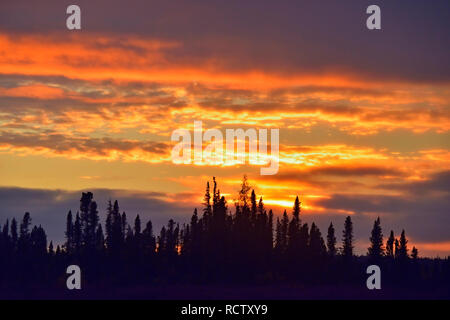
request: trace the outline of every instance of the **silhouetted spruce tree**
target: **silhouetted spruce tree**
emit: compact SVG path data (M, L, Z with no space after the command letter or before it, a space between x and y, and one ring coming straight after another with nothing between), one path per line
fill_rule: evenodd
M408 250L407 246L408 240L406 239L405 232L403 229L400 238L398 252L398 258L401 259L406 259L409 257L408 254Z
M18 235L17 222L15 218L13 218L11 222L11 245L13 250L17 249L18 239Z
M100 251L103 251L104 249L105 244L105 240L103 231L102 226L101 224L98 224L95 237L95 248Z
M66 241L64 246L66 251L66 252L70 253L73 251L74 241L73 236L74 232L73 219L72 215L71 210L69 210L66 221L66 229L65 233Z
M127 245L128 252L126 253L130 253L130 250L132 250L134 240L134 236L133 231L130 225L128 224L127 223L126 229L125 242Z
M418 258L418 249L414 246L413 246L411 254L411 258L415 260Z
M55 254L54 250L53 243L51 240L48 248L48 252L50 256L53 256Z
M262 196L261 196L258 202L258 206L257 211L258 216L260 217L264 216L264 215L266 212L264 205L263 199Z
M79 254L82 246L82 232L81 219L79 213L77 212L74 225L74 235L73 233L74 241L74 249L77 254Z
M271 208L269 211L267 224L265 230L265 238L267 250L269 255L273 248L273 212Z
M35 226L33 228L29 236L31 247L35 253L37 253L39 257L40 257L44 256L47 252L47 237L44 230L40 224L39 227Z
M180 234L181 242L181 255L187 257L185 256L189 256L191 252L191 237L190 228L189 224L183 224L183 226Z
M202 231L200 234L201 236L200 244L201 246L201 253L203 257L210 256L212 249L213 251L213 246L211 243L211 229L212 215L213 207L211 203L211 197L214 201L214 193L212 198L211 196L209 180L206 184L206 188L203 201L203 214L201 220L200 218L200 223Z
M194 264L198 262L199 256L201 253L201 231L202 233L201 227L201 223L199 223L198 212L196 208L195 207L193 214L191 218L190 226L191 232L191 249L189 253L191 255L193 263Z
M299 215L300 213L300 203L297 195L295 200L292 214L292 218L289 223L288 230L288 254L292 257L299 258L299 251L301 246L300 241L300 227L301 227Z
M371 245L368 249L368 254L371 258L373 260L378 261L384 254L383 236L380 222L380 218L379 217L375 220L371 234L370 241Z
M220 191L216 187L216 183L214 179L214 192L215 194L213 204L213 210L210 228L209 239L209 246L208 250L209 254L210 264L216 267L214 269L215 276L221 276L224 271L224 265L227 253L227 231L226 227L227 207L225 198L220 195Z
M250 202L251 200L251 217L250 219L253 226L255 226L256 221L257 207L256 195L254 190L252 190L251 195Z
M288 234L289 218L288 218L286 210L284 210L281 222L281 248L283 252L286 251L288 244Z
M252 211L256 209L256 211L253 215L254 215L253 228L252 232L253 234L253 240L255 244L255 251L257 262L255 263L261 263L264 258L267 243L265 240L266 233L266 228L268 221L267 213L265 209L262 197L260 197L258 202L256 208L253 209L253 201L252 204ZM255 203L256 201L256 193L255 195Z
M247 278L251 276L251 266L255 263L254 258L254 242L253 235L254 225L251 219L251 211L250 206L251 206L249 194L251 188L245 175L244 176L241 184L241 188L238 193L238 198L235 202L235 212L232 225L231 246L233 249L232 251L234 256L232 269L234 273L243 279Z
M168 225L166 236L166 244L168 252L170 255L174 256L178 254L179 234L179 225L175 223L175 221L171 219L170 218Z
M288 230L288 243L287 247L288 254L290 258L297 258L298 256L299 244L299 231L300 233L298 222L293 216L290 222L289 221Z
M80 201L80 218L82 234L82 246L84 246L91 251L95 249L96 245L96 233L99 220L97 205L95 201L93 201L93 194L90 192L83 192Z
M111 199L108 200L107 209L107 214L105 223L106 245L107 249L110 250L113 246L113 206L111 200Z
M347 259L353 257L353 226L350 215L345 220L343 234L343 238L342 255Z
M216 179L217 178L213 177L213 204L218 202L220 199L221 198L220 189L217 188L217 184Z
M395 250L394 248L395 240L394 232L391 229L390 235L386 243L386 256L390 258L394 258Z
M9 220L8 218L2 228L2 233L3 237L8 237L9 235Z
M24 239L29 236L30 230L29 230L31 223L31 217L29 212L26 212L23 217L22 224L21 222L20 229L20 234L19 239L21 238L25 238Z
M309 245L310 237L309 228L307 223L305 223L301 226L299 234L299 254L301 255L305 255L307 252Z
M18 248L19 252L23 253L27 253L30 247L30 231L29 229L31 224L31 220L30 213L26 212L23 217L22 221L20 225L20 230L18 242Z
M297 196L294 202L293 213L293 217L297 222L298 226L300 223L300 218L301 204L299 200L298 196Z
M94 195L90 192L83 192L80 201L80 217L82 236L81 234L82 242L82 246L93 247L94 239L92 235L91 228L92 230L90 215L90 206Z
M127 217L125 212L123 212L121 218L121 227L122 241L124 241L126 237L128 224L127 221Z
M122 217L120 213L120 210L119 205L117 200L115 200L113 207L113 236L114 248L118 250L120 249L123 243L124 235L124 225L122 222Z
M153 229L152 222L149 220L146 225L142 233L142 238L144 254L147 256L153 256L155 252L156 248L156 240L154 235L153 234Z
M317 258L325 255L326 251L326 247L319 228L314 224L316 223L312 223L310 231L309 251L313 259L317 259Z
M255 264L261 265L261 273L267 267L268 257L272 249L272 245L269 243L268 232L269 225L268 216L264 204L262 197L261 196L255 209L254 202L256 202L256 195L253 190L252 195L252 211L256 210L256 212L252 214L254 219L252 232L253 236L252 238L254 249L253 253L255 254L254 261Z
M335 230L332 223L330 223L327 234L327 244L328 252L329 256L334 257L336 254L336 243Z
M6 224L9 224L8 218L3 226L0 224L0 228L1 232L0 230L2 236L4 235L4 231ZM6 229L9 229L9 225L8 228ZM9 230L8 231L9 233Z
M9 221L8 218L3 226L2 231L2 233L0 239L0 244L1 242L0 249L0 254L4 253L5 255L9 254L10 245L9 230Z
M173 246L174 250L173 250L176 255L180 254L179 253L180 245L180 228L179 223L176 223L175 226L175 228L172 234L173 236Z
M135 219L134 224L134 231L135 235L140 235L141 231L141 221L139 215L140 214L138 214Z
M99 228L99 217L97 208L97 204L94 200L90 203L89 212L89 237L90 241L89 245L91 249L93 249L100 246L103 247L103 244L99 244L100 236L98 226ZM101 233L101 237L103 238L103 232L101 228L100 229Z
M277 218L276 222L275 241L275 246L274 248L276 253L281 253L282 249L283 242L282 241L282 230L281 223L279 218Z
M394 244L394 254L395 258L398 258L400 253L399 249L400 245L399 241L396 237L395 239Z
M134 224L134 244L133 246L134 254L139 256L141 253L142 248L142 244L141 225L141 221L139 215L140 214L138 214L135 219Z
M108 202L107 213L106 225L107 235L106 242L108 251L113 257L118 257L124 243L125 230L126 226L126 216L120 215L120 208L117 200L116 199L111 207L111 202ZM125 219L125 223L122 222L123 216Z
M243 178L241 185L241 188L239 192L239 203L240 207L248 207L248 193L250 192L251 188L248 181L247 175L244 175Z
M166 229L164 225L161 229L160 234L158 237L157 246L157 252L160 254L165 254L167 250L166 249Z
M205 217L209 217L212 213L211 198L209 181L208 180L206 187L206 189L204 197L204 203L203 216Z

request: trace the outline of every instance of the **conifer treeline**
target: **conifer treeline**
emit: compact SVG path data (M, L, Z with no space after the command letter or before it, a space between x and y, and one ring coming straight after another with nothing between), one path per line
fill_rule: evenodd
M310 226L301 220L301 204L298 197L295 199L291 215L285 210L281 217L274 220L274 213L265 207L262 197L258 200L245 175L233 211L228 206L225 197L221 195L214 177L211 189L208 181L201 212L195 209L189 224L180 225L171 219L155 236L151 220L143 226L139 215L129 224L126 212L121 212L118 201L108 201L106 221L103 228L100 222L97 205L91 192L82 193L79 210L74 216L70 210L67 217L64 245L55 249L52 242L47 246L47 238L43 227L35 226L30 231L31 217L27 211L19 227L15 219L6 222L0 230L0 253L3 258L0 263L0 281L3 286L24 285L38 281L60 283L64 277L66 267L71 264L79 264L88 282L150 283L185 282L209 283L234 281L245 282L282 282L329 283L358 281L365 276L365 268L370 262L382 265L387 272L386 279L401 282L412 276L423 278L424 271L428 281L449 281L448 258L432 265L425 259L418 259L418 251L414 246L410 255L404 229L399 239L395 238L393 230L384 244L380 219L376 218L370 237L370 245L366 257L356 257L354 253L353 225L350 215L345 219L341 246L337 242L335 226L330 222L325 240L315 222Z

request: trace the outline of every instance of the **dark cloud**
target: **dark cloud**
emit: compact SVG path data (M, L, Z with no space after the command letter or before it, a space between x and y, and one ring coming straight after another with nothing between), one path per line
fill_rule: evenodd
M448 194L450 193L450 171L443 171L432 174L427 180L418 181L413 181L397 183L383 184L378 185L377 187L382 189L395 190L407 191L412 195L422 196L427 195L430 193L438 192L442 192Z
M300 94L323 93L334 93L350 95L361 95L373 97L379 97L388 96L394 94L395 92L388 89L384 89L360 88L348 86L333 86L335 87L329 86L314 85L314 86L309 85L307 86L302 86L290 88L284 88L271 90L270 97L281 97L286 94Z
M266 177L265 179L280 181L287 181L308 183L322 185L326 185L333 182L324 181L319 178L335 176L338 177L353 177L357 176L361 177L368 176L392 176L401 177L407 174L400 169L391 167L362 165L348 166L341 165L343 166L322 166L304 170L292 170L292 169L281 171L276 175ZM298 149L300 153L303 148L304 152L308 152L310 149L306 147Z
M386 175L393 176L403 176L406 174L399 169L390 167L368 166L328 166L324 167L313 168L310 172L315 175L318 174L340 176L382 176Z
M355 73L381 79L394 78L415 81L449 81L450 67L447 56L449 51L448 33L450 21L448 17L450 3L445 0L435 0L432 4L427 0L377 1L382 10L382 31L370 31L365 28L366 9L372 2L364 0L336 1L332 0L316 1L273 1L263 0L255 2L229 1L150 1L138 0L125 4L120 0L96 1L79 0L77 4L82 8L83 32L100 32L126 35L135 34L150 38L159 38L181 42L183 46L168 50L166 55L172 64L200 65L212 60L216 68L228 70L249 70L262 69L283 74L295 72L312 72L319 74L328 71ZM7 32L19 34L25 32L47 33L54 31L65 32L65 11L67 3L55 0L40 1L38 7L19 1L6 0L0 3L0 28ZM99 47L118 44L99 43Z
M75 150L81 153L89 153L103 156L108 155L111 150L125 152L138 149L147 152L160 155L168 152L170 146L168 143L149 141L123 140L105 137L101 138L89 138L69 136L61 134L49 132L45 134L23 133L0 132L0 145L4 145L16 147L43 148L47 148L53 150L57 153L62 153Z

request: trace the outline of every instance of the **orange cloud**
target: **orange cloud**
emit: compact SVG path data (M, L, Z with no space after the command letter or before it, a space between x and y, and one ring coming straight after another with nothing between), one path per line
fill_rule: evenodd
M62 98L66 96L63 90L59 88L51 87L39 84L35 84L33 85L26 85L18 87L5 89L6 88L0 88L0 96L17 97L25 97L45 99L49 99Z
M325 123L348 134L359 135L375 134L383 130L388 131L404 129L419 133L431 131L442 133L450 131L449 84L422 84L402 82L384 83L361 78L354 74L323 73L319 74L303 73L279 74L265 70L218 70L211 61L197 62L181 62L173 58L171 50L182 48L184 44L179 42L104 34L78 34L24 35L13 37L0 34L0 45L3 49L0 55L0 70L3 75L21 75L25 77L47 77L62 76L66 78L83 80L82 84L62 84L55 80L28 80L17 83L15 87L0 88L0 97L23 97L43 100L60 99L63 106L53 108L57 110L65 109L63 114L52 115L51 108L40 108L39 112L47 112L46 120L54 122L53 130L69 126L81 132L88 132L98 128L108 128L114 132L129 128L139 127L141 133L157 133L163 131L167 135L176 128L192 123L192 119L209 120L216 126L252 126L310 130L316 126ZM37 111L33 101L22 102L30 113ZM91 111L87 120L84 114L88 107Z
M116 36L108 34L93 34L71 35L54 33L50 35L17 35L13 38L7 35L0 35L0 46L4 49L0 58L0 66L2 73L9 74L42 75L63 75L70 78L93 80L111 79L129 81L163 82L168 83L204 82L238 89L249 88L264 89L294 87L307 85L337 87L369 87L385 87L386 83L361 81L353 75L345 75L336 73L320 74L278 75L260 70L256 70L249 72L228 72L216 69L214 61L206 61L199 65L187 65L171 61L165 53L171 49L178 48L184 44L178 42L154 39L145 39L134 36Z

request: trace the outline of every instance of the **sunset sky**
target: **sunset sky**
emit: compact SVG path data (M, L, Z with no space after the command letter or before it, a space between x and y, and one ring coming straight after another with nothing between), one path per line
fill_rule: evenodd
M1 0L0 5L0 224L29 210L35 224L43 224L51 241L63 242L65 217L69 209L77 211L81 191L92 191L104 218L107 199L116 199L131 221L139 213L144 221L151 218L158 229L170 218L186 223L195 207L200 208L206 182L215 176L231 210L243 175L247 174L256 192L278 216L285 208L290 213L296 194L302 200L302 221L318 223L323 235L331 220L340 234L345 217L350 214L354 222L357 252L365 254L373 221L380 215L385 241L391 228L398 236L403 228L421 256L450 256L450 36L449 1L343 1L75 1L82 11L82 31L69 31L66 27L66 7L73 2ZM202 120L205 129L280 129L280 167L277 175L260 176L260 166L248 165L219 166L176 165L171 162L171 132L181 128L192 130L194 121ZM366 6L376 3L382 9L382 30L371 31L366 28Z

